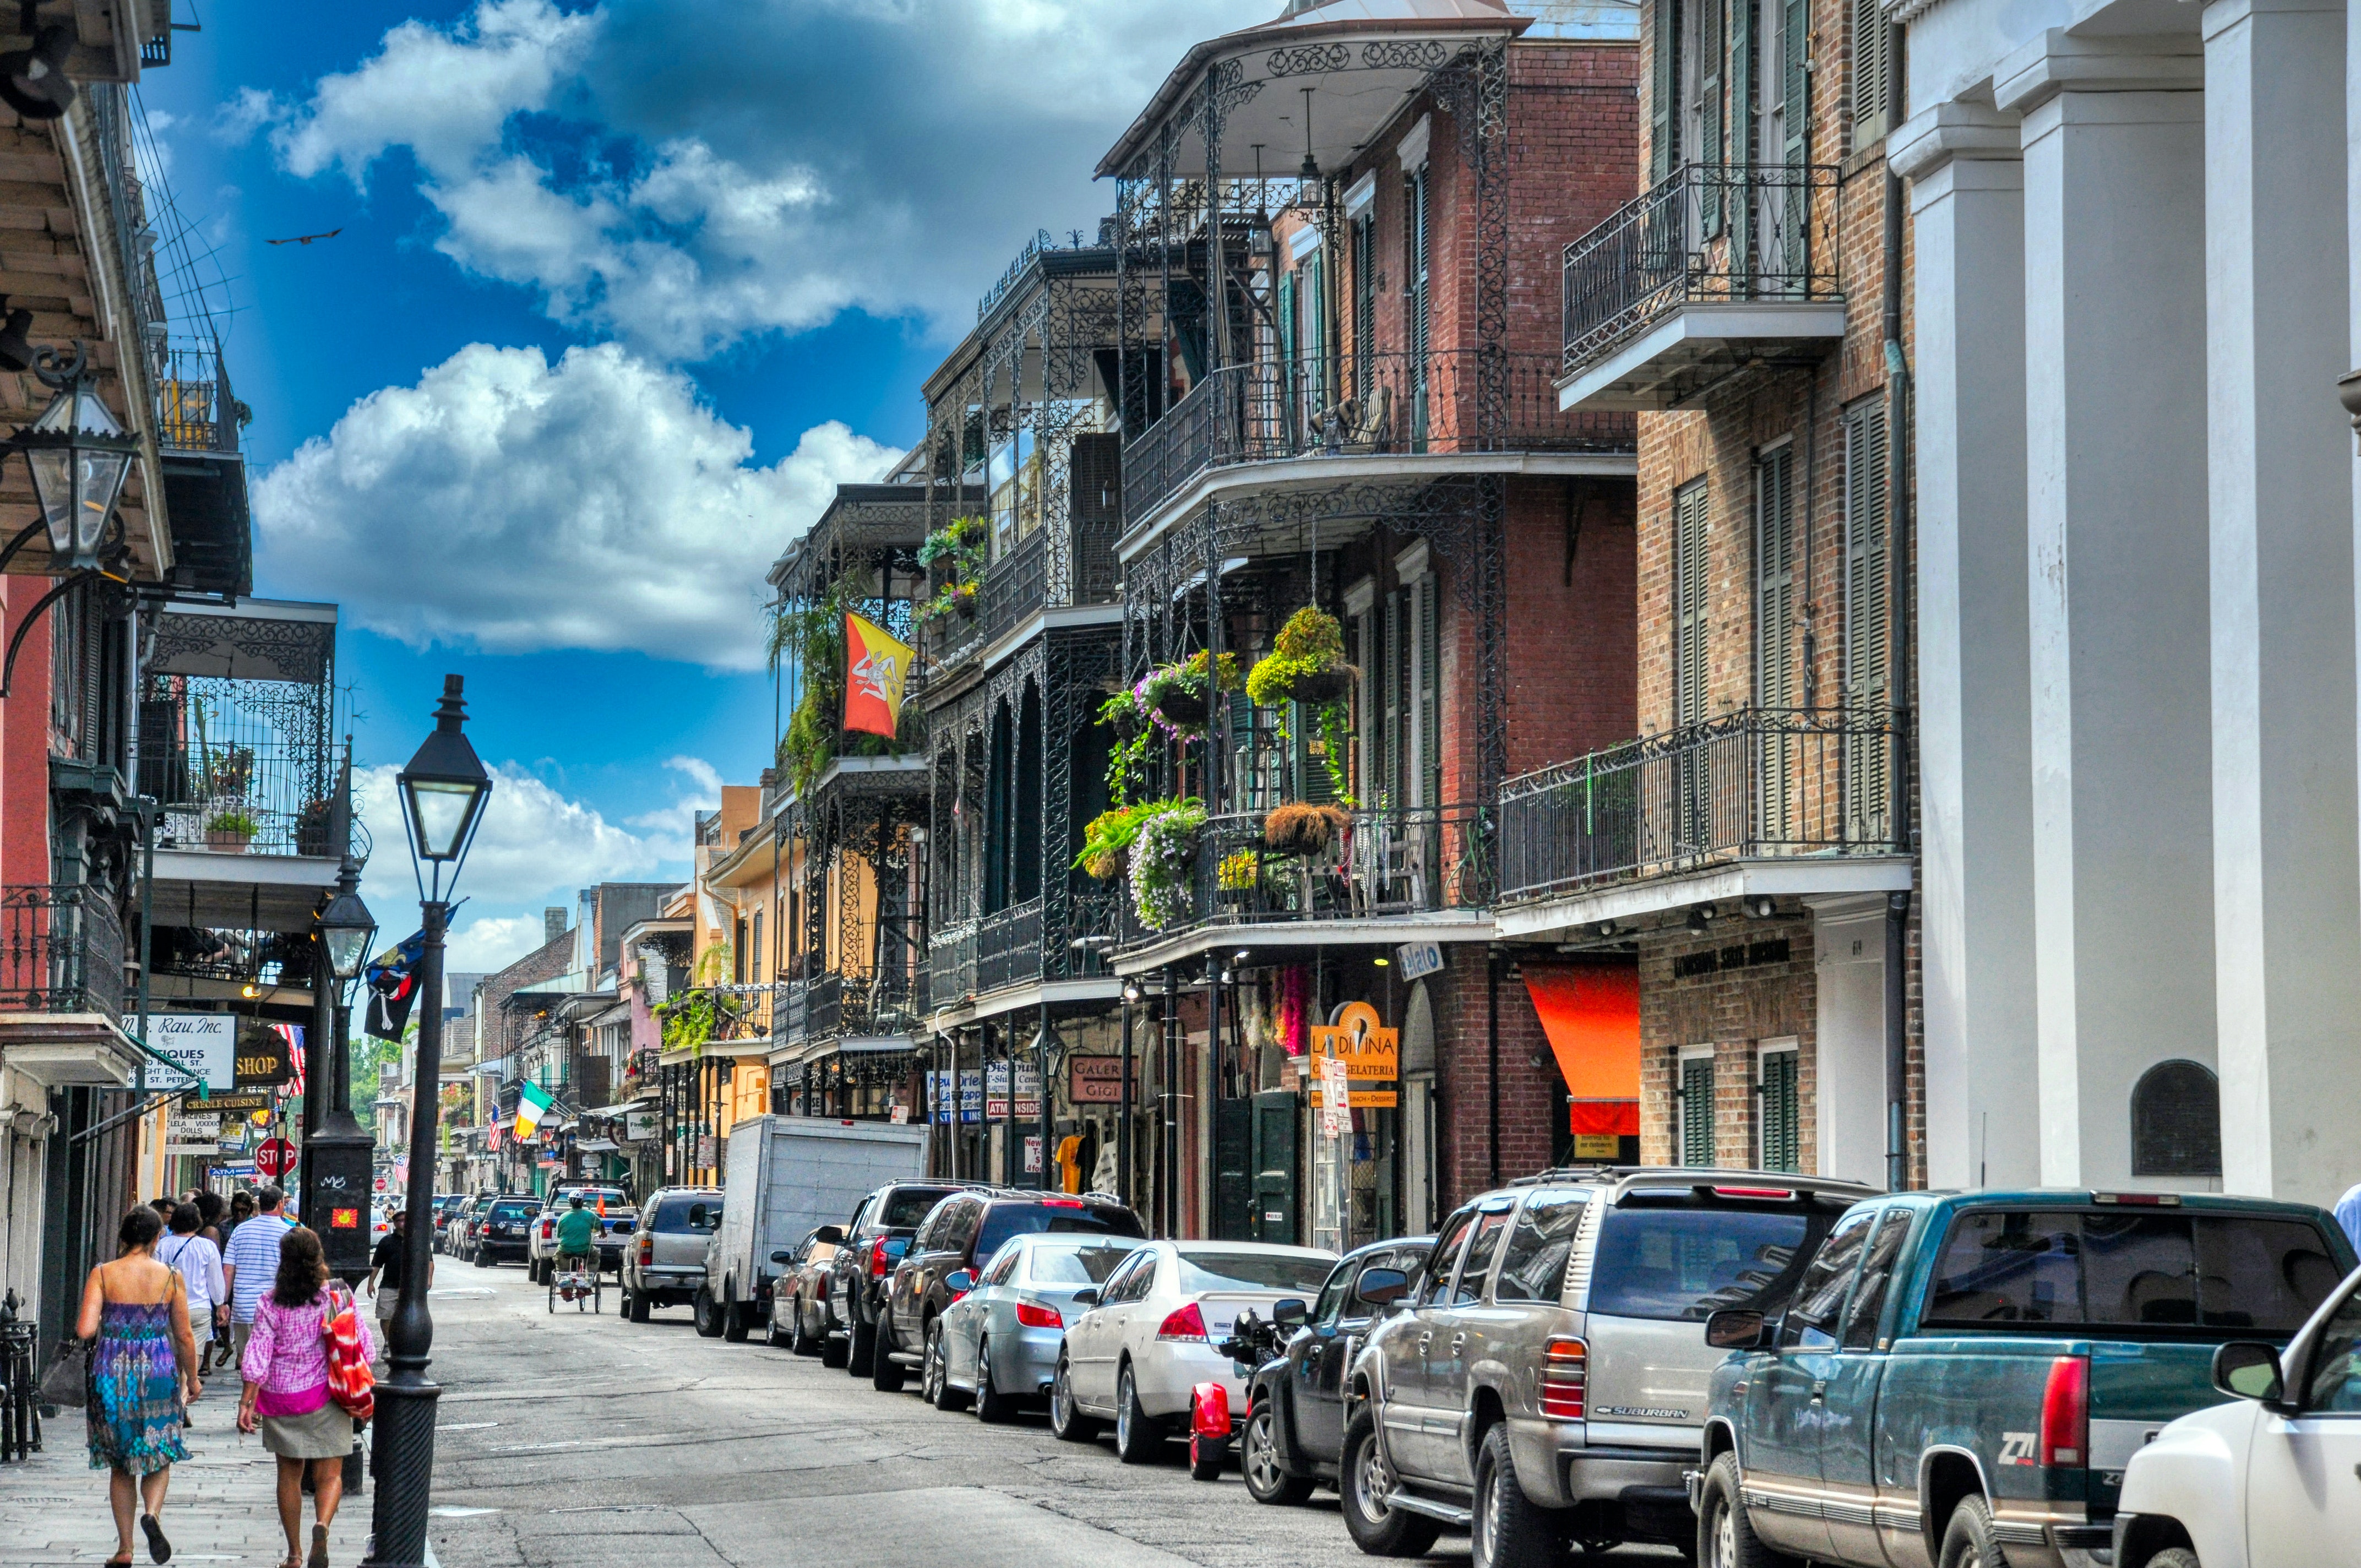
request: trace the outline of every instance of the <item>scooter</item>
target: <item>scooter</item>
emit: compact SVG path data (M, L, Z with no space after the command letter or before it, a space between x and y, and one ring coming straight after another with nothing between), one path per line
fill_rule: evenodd
M1302 1302L1289 1299L1276 1304L1271 1320L1265 1321L1249 1309L1238 1313L1229 1336L1214 1347L1230 1357L1237 1373L1252 1390L1261 1369L1282 1358L1286 1343L1303 1324L1305 1313ZM1190 1468L1192 1480L1216 1481L1225 1467L1235 1439L1228 1389L1219 1382L1195 1384L1191 1394L1190 1429Z

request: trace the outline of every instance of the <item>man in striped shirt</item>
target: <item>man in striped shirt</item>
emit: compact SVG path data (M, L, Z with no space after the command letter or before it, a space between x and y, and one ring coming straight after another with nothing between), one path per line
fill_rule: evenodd
M258 1215L238 1225L231 1236L224 1257L224 1272L232 1304L233 1366L241 1365L259 1300L272 1287L279 1265L281 1242L291 1225L280 1212L285 1195L274 1186L266 1186L257 1195Z

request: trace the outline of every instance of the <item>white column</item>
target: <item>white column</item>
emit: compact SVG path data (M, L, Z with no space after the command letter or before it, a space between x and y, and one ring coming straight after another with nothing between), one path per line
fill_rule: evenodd
M2003 62L1995 76L1997 104L2023 115L2034 921L2041 1178L2049 1184L2113 1186L2130 1183L2129 1095L2140 1073L2161 1058L2214 1063L2213 840L2206 435L2203 124L2197 38L2080 38L2054 30Z
M2361 853L2356 853L2355 580L2350 425L2332 392L2346 351L2343 0L2214 0L2204 7L2209 486L2212 513L2216 975L2224 1189L2331 1203L2361 1172L2361 1076L2350 1070L2353 1033L2361 1003Z
M1957 101L1934 106L1907 122L1887 144L1890 165L1909 180L1913 216L1919 744L1924 904L1922 931L1928 1183L1936 1188L2033 1184L2040 1179L2036 1008L2028 978L2034 971L2030 703L2026 599L2024 181L2018 116L1989 105Z

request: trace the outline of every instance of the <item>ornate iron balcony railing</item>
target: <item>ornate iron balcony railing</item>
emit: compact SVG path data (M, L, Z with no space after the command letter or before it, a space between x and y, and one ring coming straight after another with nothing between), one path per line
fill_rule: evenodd
M126 997L124 930L115 909L97 889L87 885L31 884L0 888L0 1013L75 1014L94 1013L120 1021Z
M1658 735L1645 737L1509 780L1499 795L1501 898L1504 902L1552 895L1619 881L1677 873L1724 861L1753 858L1879 855L1906 852L1905 834L1894 817L1894 794L1905 734L1891 709L1750 709Z
M1816 203L1832 209L1817 214L1823 229L1833 224L1839 170L1833 165L1689 164L1622 207L1563 253L1564 372L1575 371L1682 305L1698 302L1839 301L1833 244L1814 245Z

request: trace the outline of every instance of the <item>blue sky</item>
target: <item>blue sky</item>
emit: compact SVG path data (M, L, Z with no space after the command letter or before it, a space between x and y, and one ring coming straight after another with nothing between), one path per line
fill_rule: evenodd
M773 693L758 662L763 568L845 481L873 478L918 430L917 383L973 320L973 302L1035 228L1093 228L1113 196L1088 170L1191 41L1273 15L1271 0L471 0L467 4L324 5L300 0L199 0L202 26L140 89L172 192L227 279L229 373L250 408L259 594L342 603L341 677L353 685L358 759L390 770L417 743L446 669L467 675L475 742L503 780L468 873L454 968L492 968L537 942L540 908L591 881L684 875L687 816L720 782L752 783L773 746ZM366 891L390 926L409 887L382 773L368 789L380 843ZM339 228L311 246L263 242Z

